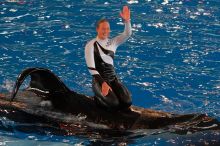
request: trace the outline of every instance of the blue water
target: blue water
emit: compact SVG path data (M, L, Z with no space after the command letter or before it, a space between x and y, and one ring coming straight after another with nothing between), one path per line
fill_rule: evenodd
M112 37L123 31L123 24L119 16L119 12L123 5L128 5L131 10L131 16L133 31L132 37L128 41L118 48L114 64L118 75L131 92L134 105L159 110L181 114L186 113L205 113L220 120L220 5L220 0L123 0L119 1L109 0L85 0L81 1L77 0L27 0L21 1L0 0L0 92L6 92L11 90L18 74L24 69L30 67L44 67L50 69L62 79L68 87L75 91L89 95L93 95L91 88L91 76L88 71L85 63L84 54L85 43L96 36L95 23L100 18L105 17L110 20ZM152 134L151 131L138 131L137 133L145 136L137 136L131 140L124 140L130 137L110 137L102 144L110 144L147 145L166 145L211 144L220 141L219 137L220 133L212 131L197 133L183 136L172 134ZM69 145L74 144L85 145L94 144L94 138L83 138L75 136L64 136L46 135L42 136L34 133L6 132L0 129L0 145ZM2 120L10 123L9 119L0 119ZM114 143L116 138L117 143Z

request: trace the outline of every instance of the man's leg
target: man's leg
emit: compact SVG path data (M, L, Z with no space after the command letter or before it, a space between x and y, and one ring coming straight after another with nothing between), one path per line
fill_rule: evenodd
M125 109L129 107L130 107L130 106L132 103L131 95L127 88L116 78L115 80L111 82L111 86L120 103L119 102L120 106L120 109Z
M116 110L117 109L119 105L119 101L116 96L114 92L110 91L109 92L106 96L103 96L101 92L101 85L93 79L92 87L95 94L95 99L97 103L98 101L98 104L105 108L112 110Z

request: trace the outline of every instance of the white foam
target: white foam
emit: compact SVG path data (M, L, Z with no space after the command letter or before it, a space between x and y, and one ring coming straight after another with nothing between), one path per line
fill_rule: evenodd
M13 12L17 12L17 9L11 9L8 11Z
M7 79L2 83L4 84L0 86L4 89L5 89L10 92L12 91L14 83L15 82Z
M4 32L0 32L0 34L4 34L2 35L6 34L10 34L9 33L8 31L2 31Z
M161 95L162 101L165 103L171 103L172 101L168 99L169 98L163 95Z
M66 29L70 28L70 25L67 24L63 27Z
M126 3L130 4L133 4L138 3L138 0L131 0Z
M160 12L159 13L164 11L161 9L156 9L156 12Z
M66 55L71 53L70 50L65 49L64 53L62 54Z
M168 0L163 0L165 1L160 4L165 5L166 5L170 2Z
M146 82L140 83L142 82L137 82L137 84L143 85L147 87L150 86L152 86L152 83Z
M153 26L157 28L163 27L163 23L156 23L151 26Z

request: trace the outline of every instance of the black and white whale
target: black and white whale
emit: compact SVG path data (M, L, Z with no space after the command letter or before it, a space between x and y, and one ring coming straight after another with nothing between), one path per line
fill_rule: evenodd
M153 129L164 128L172 126L175 132L184 134L188 131L194 132L204 130L220 130L220 123L217 119L210 117L205 114L189 114L181 115L147 109L135 106L131 106L131 110L123 111L108 111L103 109L96 104L93 98L70 90L57 76L48 69L40 68L27 68L18 77L11 94L9 93L0 94L0 107L9 109L18 110L38 118L44 118L57 123L62 128L67 128L62 125L75 124L73 123L83 126L91 127L95 125L102 128L107 129L133 130L134 129ZM19 92L19 88L23 82L30 75L30 85L24 90ZM69 119L63 117L65 116L70 116ZM74 116L79 118L71 118Z

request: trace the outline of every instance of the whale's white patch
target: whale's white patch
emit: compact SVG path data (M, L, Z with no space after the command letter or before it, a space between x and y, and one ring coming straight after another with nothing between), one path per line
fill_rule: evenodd
M30 87L26 89L32 91L37 91L48 94L50 92L48 91L41 90L37 88Z
M41 107L51 107L52 105L51 101L47 100L43 100L45 101L41 101L40 104Z

